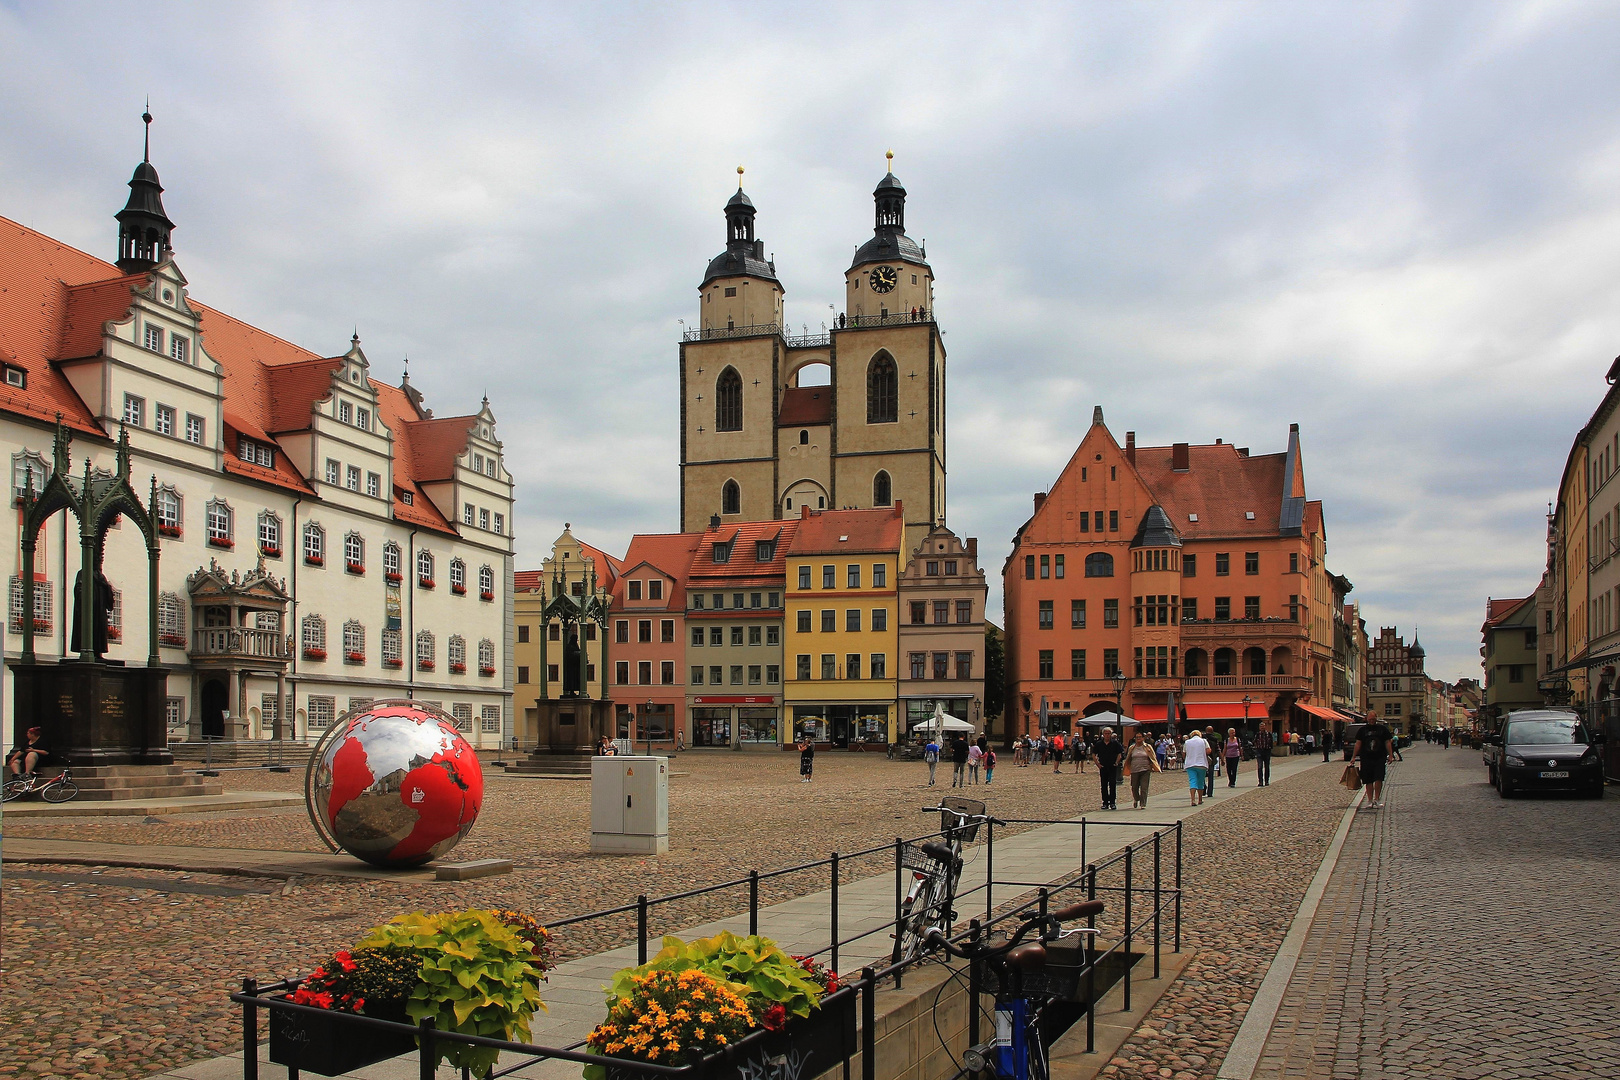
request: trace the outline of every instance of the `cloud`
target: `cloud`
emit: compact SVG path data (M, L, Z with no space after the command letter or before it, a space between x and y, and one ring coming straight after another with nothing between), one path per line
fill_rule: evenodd
M677 528L677 319L692 317L702 268L723 242L721 211L740 162L788 295L788 321L815 329L841 301L842 269L870 229L870 193L889 147L910 193L910 232L929 241L950 362L950 518L997 569L1014 531L1072 452L1096 402L1146 444L1222 437L1260 452L1281 450L1291 420L1302 424L1310 495L1326 500L1331 565L1352 580L1369 623L1419 627L1435 675L1478 675L1477 628L1485 596L1528 591L1544 564L1544 511L1573 435L1599 397L1620 327L1620 121L1614 113L1620 28L1600 4L1359 5L828 5L806 8L747 5L286 5L127 9L61 4L0 7L0 211L92 252L108 253L147 93L180 261L201 299L319 351L340 351L356 324L379 377L395 378L403 360L440 414L473 409L489 393L517 480L520 563L533 565L567 519L590 541L621 550L632 533Z

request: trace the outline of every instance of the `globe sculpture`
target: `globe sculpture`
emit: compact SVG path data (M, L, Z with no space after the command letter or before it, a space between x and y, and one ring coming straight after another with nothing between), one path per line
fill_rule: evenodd
M484 780L475 751L457 731L451 716L417 701L383 700L344 715L322 739L313 752L306 775L306 799L312 821L328 843L370 863L391 869L417 866L448 853L471 831L481 807Z

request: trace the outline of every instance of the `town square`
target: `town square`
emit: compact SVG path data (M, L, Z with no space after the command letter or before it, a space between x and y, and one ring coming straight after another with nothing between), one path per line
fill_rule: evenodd
M266 1077L1016 1080L1603 1076L1620 1073L1614 1036L1620 668L1620 308L1612 64L1620 8L1486 4L917 6L553 5L160 6L22 3L0 14L0 428L13 486L0 716L7 744L0 840L0 1078L230 1080Z

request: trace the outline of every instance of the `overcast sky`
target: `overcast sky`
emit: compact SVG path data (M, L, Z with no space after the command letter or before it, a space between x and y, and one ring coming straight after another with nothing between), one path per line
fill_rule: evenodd
M1600 398L1620 334L1620 8L1593 3L1224 4L499 5L0 4L0 213L110 260L147 94L178 259L197 298L326 355L341 353L357 325L376 377L397 382L403 357L439 415L473 411L487 392L516 478L519 566L536 565L565 520L585 539L621 553L632 533L678 529L677 320L694 318L700 274L725 241L721 212L741 164L795 324L816 329L838 302L851 249L871 235L871 193L889 148L909 193L908 231L927 240L950 363L949 524L976 537L993 580L1035 492L1053 482L1100 402L1117 437L1132 428L1144 444L1225 439L1263 453L1284 450L1289 422L1301 424L1308 493L1326 502L1330 566L1353 581L1368 624L1419 630L1436 677L1479 676L1478 631L1486 596L1525 595L1545 564L1545 513L1573 436Z

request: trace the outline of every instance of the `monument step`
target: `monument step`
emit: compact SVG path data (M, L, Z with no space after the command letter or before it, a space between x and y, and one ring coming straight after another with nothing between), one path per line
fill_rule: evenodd
M559 756L542 758L529 758L504 766L505 772L532 775L549 775L590 776L592 769L590 757L569 757Z
M73 766L71 771L75 779L115 777L150 777L154 778L182 776L185 770L180 765L115 765L113 766Z
M195 788L206 783L203 777L174 775L145 777L141 776L103 776L83 777L75 773L72 777L81 790L99 790L123 788L154 792Z
M132 788L128 787L88 788L81 787L77 800L91 802L181 798L220 795L224 794L224 786L218 782L177 788Z

